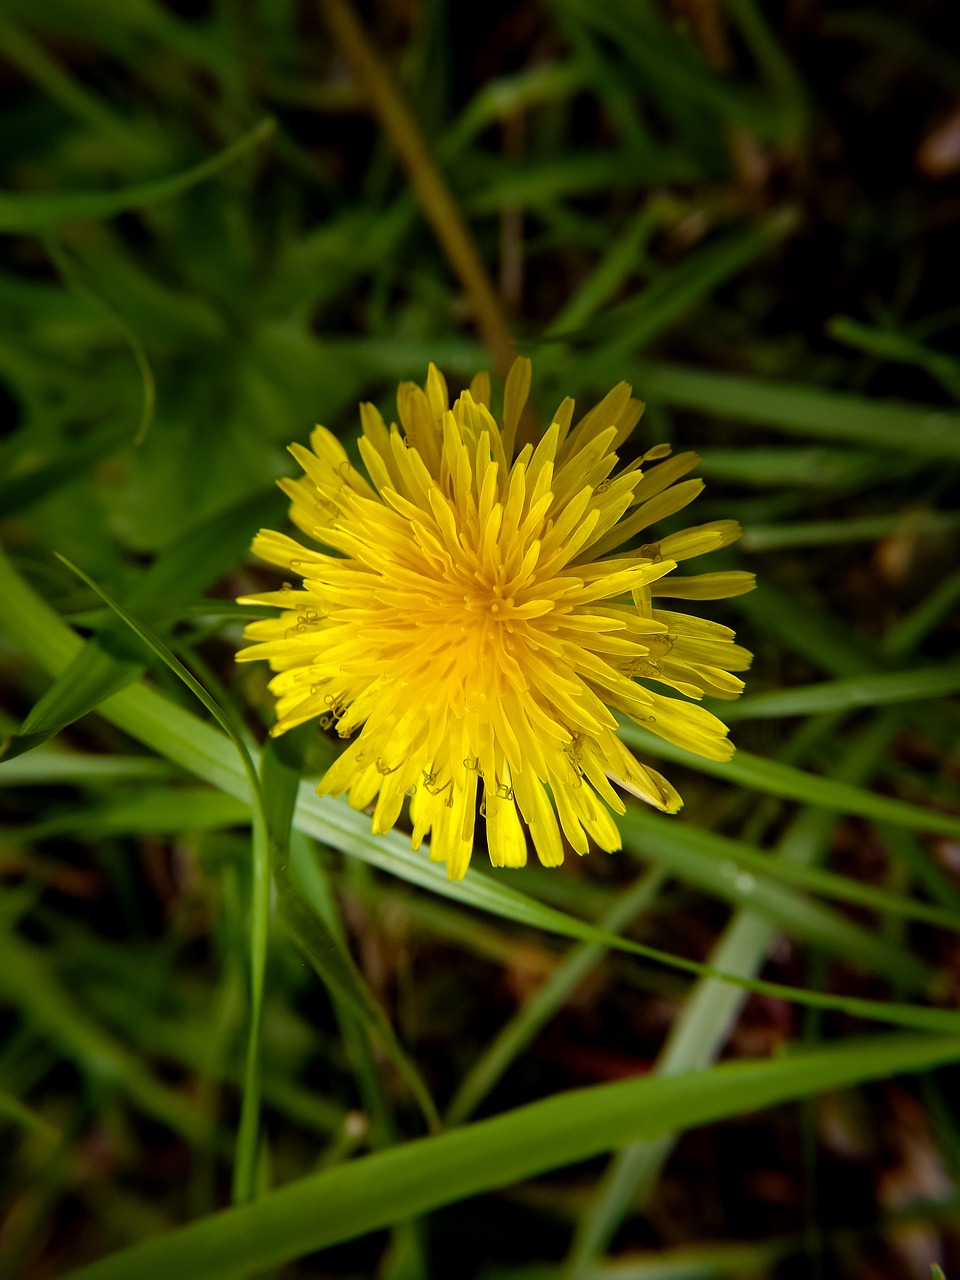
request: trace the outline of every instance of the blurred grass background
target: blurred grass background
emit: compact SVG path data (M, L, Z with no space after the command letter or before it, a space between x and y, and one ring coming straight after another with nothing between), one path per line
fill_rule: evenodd
M115 1253L113 1276L269 1274L328 1277L910 1277L960 1269L956 1047L936 1047L932 1031L957 1032L960 821L958 613L960 73L948 4L732 0L545 0L487 7L395 0L364 6L289 0L0 0L0 678L2 682L0 1044L0 1276L47 1278ZM368 818L300 793L285 879L267 921L262 847L251 856L251 792L227 739L190 717L206 714L158 653L159 636L254 747L272 716L263 672L233 669L244 615L232 598L274 579L246 555L255 528L285 520L273 479L292 470L283 448L320 421L353 443L361 398L394 415L395 384L437 362L455 387L506 358L511 335L532 360L538 419L571 394L584 409L623 377L648 404L642 437L703 452L700 519L738 517L746 532L726 563L758 572L758 592L711 608L758 654L743 702L722 707L740 749L731 766L713 766L626 729L631 745L665 760L687 803L677 821L630 809L623 853L492 877L478 865L456 889L397 837L371 841ZM470 1122L570 1089L706 1070L719 1058L776 1066L800 1047L827 1046L838 1074L723 1102L722 1075L692 1076L646 1140L601 1158L642 1131L602 1137L600 1093L580 1094L569 1115L582 1146L517 1165L520 1126L462 1158L479 1176L471 1196L429 1144L419 1158L426 1198L405 1202L382 1159L424 1132L431 1105L478 1144L486 1131ZM297 776L316 777L336 746L321 730L265 761L266 829L286 844ZM743 989L629 953L630 942L800 993ZM215 1225L172 1260L122 1251L194 1220ZM264 1212L254 1238L272 1241L269 1263L243 1263L244 1217L209 1218L232 1200ZM302 1245L268 1191L326 1174L301 1210ZM65 554L151 630L145 645L53 553ZM525 1144L548 1147L557 1117L534 1112ZM886 1035L874 1055L861 1047L877 1020L925 1030ZM332 1187L367 1218L323 1209ZM758 1101L806 1095L808 1100L757 1112Z

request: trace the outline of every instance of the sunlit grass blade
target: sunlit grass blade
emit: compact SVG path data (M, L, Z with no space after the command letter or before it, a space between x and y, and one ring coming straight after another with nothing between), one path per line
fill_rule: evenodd
M729 720L810 715L826 711L847 711L918 700L945 697L960 692L960 667L953 665L851 678L749 695L723 707L724 719Z
M173 771L170 764L164 760L148 756L119 756L84 754L78 752L42 749L3 762L0 772L0 787L45 786L61 783L92 784L147 780L169 777Z
M487 1190L507 1186L539 1174L642 1139L647 1140L822 1092L900 1073L922 1071L960 1058L960 1038L897 1036L851 1040L839 1046L767 1060L738 1061L681 1076L636 1079L564 1093L439 1136L408 1143L299 1180L251 1204L216 1214L70 1273L72 1280L169 1280L234 1280Z
M275 127L275 121L267 117L219 153L196 165L175 175L112 191L35 194L0 193L0 232L37 234L70 220L107 218L128 210L142 208L170 198L212 176L270 137Z

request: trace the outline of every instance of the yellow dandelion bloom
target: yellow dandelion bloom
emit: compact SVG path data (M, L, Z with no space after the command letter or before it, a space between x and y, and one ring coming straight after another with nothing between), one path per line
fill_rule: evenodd
M739 571L676 576L677 563L729 544L741 532L735 520L712 521L627 550L617 550L693 501L703 482L685 477L700 459L659 445L616 472L619 450L635 428L643 408L623 382L573 426L574 401L564 400L537 446L514 447L530 384L530 361L519 359L508 376L502 422L491 416L489 378L481 374L451 407L446 382L432 364L424 388L405 382L398 390L400 429L363 404L359 450L369 479L362 477L332 433L317 426L309 448L290 446L305 476L281 481L295 524L327 553L273 531L260 531L252 546L259 557L302 578L303 584L242 599L281 608L280 617L250 623L239 661L268 660L278 715L274 735L317 717L350 742L319 784L319 794L343 794L357 810L373 805L373 831L392 829L409 794L414 849L431 833L431 858L444 861L453 880L464 876L474 847L478 796L493 865L523 866L529 837L544 866L562 862L565 840L581 855L591 839L608 852L621 846L611 811L625 812L616 786L669 813L679 809L682 799L666 779L634 758L617 737L615 707L667 740L713 760L732 755L725 724L699 705L662 691L664 687L691 698L736 698L751 656L722 624L653 606L653 598L716 599L750 590L753 576Z

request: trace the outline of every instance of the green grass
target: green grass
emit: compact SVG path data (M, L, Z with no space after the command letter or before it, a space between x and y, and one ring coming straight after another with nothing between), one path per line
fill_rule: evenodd
M955 950L960 931L957 635L960 449L950 182L924 172L920 143L954 104L960 66L945 38L947 5L928 5L926 32L879 4L781 17L755 0L696 6L572 0L510 7L483 28L470 6L367 7L358 50L338 0L311 8L280 1L189 3L0 3L0 311L0 1018L0 1127L5 1147L0 1277L296 1276L465 1279L908 1274L902 1224L920 1233L929 1265L960 1266ZM713 764L627 724L622 738L676 781L686 806L671 819L631 803L620 823L624 852L509 873L479 865L455 883L400 831L374 838L368 816L314 793L338 741L315 727L267 741L273 710L262 672L232 662L249 608L233 599L276 579L247 553L257 527L284 527L285 446L323 421L355 451L360 399L394 416L395 385L437 362L455 387L505 360L511 335L534 363L534 413L540 423L567 394L584 407L625 378L648 404L641 438L703 453L699 520L741 519L745 537L705 567L754 569L758 592L705 607L757 654L742 700L713 704L739 746L731 762ZM377 93L380 60L401 97Z

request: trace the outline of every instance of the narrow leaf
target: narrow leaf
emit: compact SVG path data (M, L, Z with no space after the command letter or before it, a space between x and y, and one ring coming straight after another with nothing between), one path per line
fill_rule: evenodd
M145 207L170 198L212 176L267 139L275 129L275 122L267 117L219 153L176 175L112 191L47 194L22 194L0 193L0 232L36 234L69 220L111 217L127 210Z
M740 1061L672 1077L642 1078L567 1092L445 1134L408 1143L299 1180L247 1206L216 1214L72 1272L70 1280L149 1280L229 1280L260 1271L431 1210L641 1140L647 1140L818 1093L900 1073L922 1071L960 1059L960 1037L897 1037L851 1040L839 1046L762 1061Z

